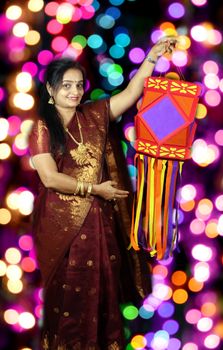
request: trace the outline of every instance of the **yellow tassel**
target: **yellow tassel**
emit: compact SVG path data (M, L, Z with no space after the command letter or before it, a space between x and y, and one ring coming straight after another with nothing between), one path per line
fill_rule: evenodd
M143 193L145 180L144 171L144 155L141 154L139 157L139 162L138 167L139 171L138 178L140 182L139 185L139 191L137 196L136 211L135 221L134 230L134 239L137 246L138 246L138 231L140 218L142 206L143 198Z

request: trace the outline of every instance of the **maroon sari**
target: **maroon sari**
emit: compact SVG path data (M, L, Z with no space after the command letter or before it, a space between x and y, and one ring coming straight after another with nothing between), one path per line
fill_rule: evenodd
M126 254L126 240L127 236L123 239L124 228L128 230L130 225L128 207L123 200L118 201L117 205L93 195L88 198L60 193L46 188L40 183L40 190L36 199L33 224L37 257L45 289L44 326L42 348L53 350L107 350L124 349L123 329L119 306L120 300L134 301L136 290L141 297L145 296L145 289L149 284L148 275L146 281L143 280L139 270L140 266L140 260L134 253ZM120 188L124 188L117 175L117 153L115 158L108 137L109 115L109 100L100 100L96 102L80 105L77 111L81 125L84 143L86 147L84 155L78 153L77 146L68 134L65 155L58 154L54 157L59 171L81 181L97 183L113 178L118 182ZM35 124L30 137L30 152L32 156L38 154L50 152L48 131L43 122L39 120ZM80 136L78 130L75 116L68 125L69 132L78 140ZM129 277L122 282L120 276L124 272ZM138 270L133 277L132 266ZM124 250L124 257L120 252ZM128 295L124 294L128 288Z

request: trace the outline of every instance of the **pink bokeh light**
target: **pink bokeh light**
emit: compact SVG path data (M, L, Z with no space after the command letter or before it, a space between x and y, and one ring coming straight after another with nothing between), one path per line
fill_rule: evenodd
M51 51L47 50L42 50L38 55L37 57L38 61L41 65L48 65L48 64L53 58L53 53Z
M60 5L56 2L52 1L53 2L48 2L50 3L46 4L45 9L45 13L49 16L56 16L57 10L59 6Z
M52 40L51 45L52 49L57 52L63 52L68 46L68 41L65 37L61 36L58 36L56 37Z
M145 58L145 52L140 48L136 47L132 49L129 52L129 58L132 62L138 64L136 63L141 63Z
M47 25L47 30L49 33L54 35L55 34L59 34L63 29L63 24L59 23L56 19L53 19L49 21Z
M26 72L30 73L33 78L37 73L38 71L38 69L37 65L33 62L26 62L22 67L22 72Z

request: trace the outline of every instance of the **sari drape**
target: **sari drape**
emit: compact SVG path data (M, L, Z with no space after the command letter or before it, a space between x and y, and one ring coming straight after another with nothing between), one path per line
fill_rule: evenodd
M130 226L128 206L121 200L115 205L96 196L85 197L63 194L46 188L40 183L39 193L36 197L33 224L36 251L45 291L44 324L42 349L63 350L79 349L84 350L108 349L112 350L123 349L122 323L119 308L120 299L134 302L139 294L142 298L149 290L149 275L144 283L140 276L141 259L134 253L134 257L127 253L126 247L127 239L126 231ZM116 179L120 188L124 188L117 174L118 152L114 158L111 144L108 138L109 116L109 99L80 105L77 111L81 126L87 157L83 160L77 152L77 145L67 136L66 151L63 155L58 153L54 157L58 167L58 171L71 176L81 181L96 183L110 179ZM46 125L39 119L34 125L30 138L30 152L32 156L37 154L50 152L49 134ZM79 136L75 116L68 125L69 132L78 140ZM123 269L128 273L126 281L121 281L120 274ZM137 273L132 272L137 265Z

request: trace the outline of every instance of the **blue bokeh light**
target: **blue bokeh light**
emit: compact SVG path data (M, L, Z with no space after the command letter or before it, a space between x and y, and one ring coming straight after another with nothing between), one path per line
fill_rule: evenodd
M110 3L115 6L118 6L124 3L125 0L109 0Z
M120 33L116 35L115 39L115 43L118 45L125 47L129 45L131 41L129 35L125 33Z
M105 29L109 29L113 27L115 25L115 21L113 17L107 14L103 14L99 15L96 19L96 23L101 27Z
M109 52L111 56L112 57L117 59L123 57L125 53L125 51L122 46L116 45L114 45L110 47Z
M96 49L100 47L101 45L102 47L103 41L103 40L101 36L96 34L93 34L89 36L87 40L88 46L94 49Z
M108 15L111 16L115 19L118 19L121 15L121 10L120 12L119 8L115 7L110 7L104 12Z
M172 303L168 302L164 302L159 306L158 310L157 310L159 315L164 318L167 318L172 316L175 310L174 305Z

